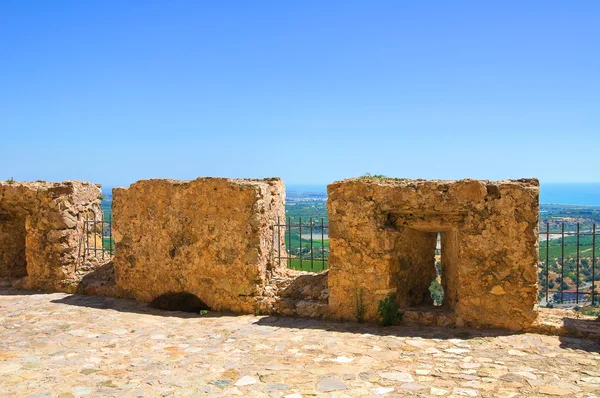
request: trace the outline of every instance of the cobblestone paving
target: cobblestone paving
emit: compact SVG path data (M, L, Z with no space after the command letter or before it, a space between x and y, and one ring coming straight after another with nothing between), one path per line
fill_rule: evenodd
M304 319L245 316L189 315L181 313L156 311L134 301L61 294L26 294L22 292L0 288L0 396L51 397L103 396L122 397L183 396L255 396L290 397L443 396L470 397L559 396L592 397L600 391L600 345L593 341L531 334L516 335L453 329L405 327L382 328Z

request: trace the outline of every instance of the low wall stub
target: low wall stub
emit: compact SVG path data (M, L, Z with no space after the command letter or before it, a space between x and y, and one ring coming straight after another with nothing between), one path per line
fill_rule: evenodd
M332 316L341 319L355 319L359 299L364 310L364 319L378 319L377 305L381 299L396 293L398 306L405 309L432 306L429 286L436 276L435 255L437 236L441 234L441 278L444 294L442 308L454 314L458 325L466 324L479 327L498 327L521 331L536 319L537 287L539 184L535 179L510 180L493 182L476 180L440 181L369 178L357 178L334 183L328 186L329 235L331 252L329 260L329 303Z
M117 287L124 294L147 303L165 294L183 292L194 294L212 309L249 313L254 311L256 298L262 295L270 275L280 266L273 258L274 247L284 241L276 242L272 227L285 218L285 187L280 179L255 180L215 178L199 178L192 181L181 181L157 179L139 181L126 188L114 188L113 193L113 231L117 250L113 262Z
M31 289L51 291L69 291L75 288L78 282L77 268L82 263L85 247L84 220L95 216L101 221L102 215L100 207L101 190L97 185L86 182L74 181L66 181L61 183L43 182L17 182L12 181L0 183L0 277L9 279L24 278L22 286Z

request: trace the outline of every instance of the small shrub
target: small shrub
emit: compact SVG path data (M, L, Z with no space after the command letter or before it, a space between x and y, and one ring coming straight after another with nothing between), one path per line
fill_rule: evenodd
M399 307L396 303L397 296L398 295L394 294L380 301L378 307L378 312L381 318L382 326L389 326L397 324L398 322L402 320L403 316L399 311Z
M74 294L79 293L78 291L78 287L75 287L71 284L69 284L65 286L65 292L68 294Z
M209 311L207 310L200 310L199 314L201 315L205 315L208 314Z
M101 201L104 201L105 199L104 195L101 194L98 199Z
M12 176L10 179L6 180L6 183L10 185L14 184L15 182L14 178Z
M71 287L71 289L75 289L74 290L72 294L78 294L85 295L85 287L83 283L79 283L75 288Z
M435 305L439 306L442 305L444 296L444 291L442 286L438 280L437 278L432 281L432 282L429 288L429 291L432 298L435 302Z
M586 306L582 307L580 312L582 315L591 316L600 316L600 308L596 305L597 306L588 305L590 306Z
M374 175L370 173L366 173L358 178L363 179L390 179L390 177L384 176L386 175L376 174Z
M260 316L261 314L261 310L257 308L256 310L255 308L254 315L256 316Z

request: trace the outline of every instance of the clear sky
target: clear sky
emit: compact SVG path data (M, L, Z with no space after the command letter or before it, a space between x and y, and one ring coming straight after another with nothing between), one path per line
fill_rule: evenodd
M281 176L290 184L323 183L368 172L408 178L488 178L539 177L543 182L600 181L600 1L591 1L238 1L7 1L0 1L0 179L35 180L83 179L110 185L124 185L142 178L163 177L190 179L199 176L253 177Z

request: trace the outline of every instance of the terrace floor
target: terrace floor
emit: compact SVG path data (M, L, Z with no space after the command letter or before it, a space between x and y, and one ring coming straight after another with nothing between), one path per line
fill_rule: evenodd
M258 396L289 397L330 396L338 397L389 396L464 396L471 397L556 396L593 397L600 392L600 344L589 340L533 334L505 334L501 332L402 326L387 328L303 319L210 314L204 316L154 310L134 301L86 296L59 294L35 294L0 287L0 396L51 397L100 396L123 397L180 396Z

